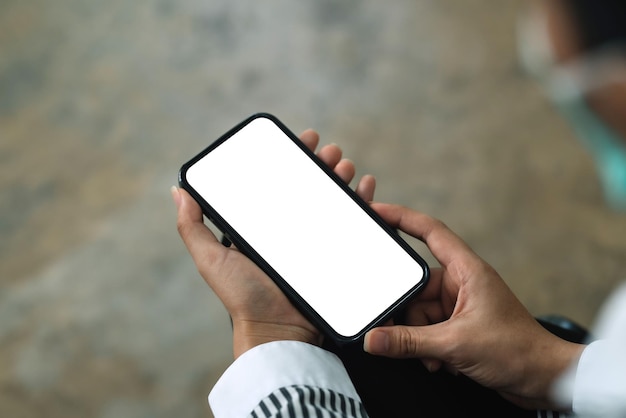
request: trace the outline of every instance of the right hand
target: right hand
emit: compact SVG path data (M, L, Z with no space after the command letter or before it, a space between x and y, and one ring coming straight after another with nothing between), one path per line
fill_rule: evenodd
M430 282L411 304L406 315L409 326L392 326L373 329L366 335L364 347L369 353L397 358L420 358L431 372L443 366L454 373L461 373L482 385L498 391L502 396L523 407L534 408L551 408L550 393L553 382L582 352L583 346L567 342L546 331L519 301L494 269L477 255L442 222L404 207L377 203L372 206L388 224L424 241L442 267L431 269Z

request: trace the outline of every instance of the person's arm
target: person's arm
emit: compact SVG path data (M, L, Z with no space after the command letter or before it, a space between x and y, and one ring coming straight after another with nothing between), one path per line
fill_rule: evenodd
M399 358L406 357L421 358L428 369L435 370L443 367L455 373L461 373L486 387L496 390L504 397L521 406L529 408L548 409L554 406L550 395L553 383L581 353L584 347L558 338L543 328L519 301L494 269L477 256L463 241L441 222L426 215L396 205L375 204L371 205L388 224L424 241L442 266L431 270L430 283L414 301L408 311L407 326L380 327L369 332L365 339L365 350L373 354Z

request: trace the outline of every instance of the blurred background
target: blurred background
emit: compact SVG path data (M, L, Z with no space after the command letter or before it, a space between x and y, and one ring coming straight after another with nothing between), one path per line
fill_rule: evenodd
M525 1L472 0L314 1L151 0L138 2L77 0L1 0L0 5L0 417L211 417L205 396L231 360L230 323L220 303L202 281L176 232L174 207L169 192L181 164L240 120L257 111L273 112L296 133L314 127L325 143L336 142L357 165L358 173L378 176L377 199L405 204L443 219L497 269L534 315L559 312L589 327L603 299L625 274L625 217L606 209L592 161L533 80L524 73L517 58L516 22Z

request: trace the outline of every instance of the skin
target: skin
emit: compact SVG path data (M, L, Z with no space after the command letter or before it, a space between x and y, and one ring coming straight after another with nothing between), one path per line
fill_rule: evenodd
M519 301L496 272L440 221L405 207L372 202L372 206L390 225L424 241L442 266L432 269L430 282L425 289L411 304L408 315L408 326L388 326L375 329L366 334L364 349L372 354L400 358L420 358L431 371L444 367L454 373L462 373L483 385L498 391L509 400L526 407L550 407L549 396L551 384L569 364L580 356L583 346L566 342L545 331ZM257 345L273 341L290 340L320 345L323 338L319 331L294 308L275 284L252 262L233 247L224 247L204 223L200 207L184 190L172 187L172 196L178 210L177 228L201 275L224 304L233 321L233 349L235 358ZM316 154L348 183L353 179L355 171L353 162L342 158L341 150L335 145L327 145ZM366 176L357 183L356 192L367 201L373 200L375 181L372 176ZM305 131L300 138L312 151L317 148L319 137L314 131Z

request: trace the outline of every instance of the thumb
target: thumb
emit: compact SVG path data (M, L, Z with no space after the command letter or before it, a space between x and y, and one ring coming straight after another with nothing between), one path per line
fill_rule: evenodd
M364 342L364 350L370 354L396 358L421 358L440 359L443 351L443 341L437 336L441 334L438 330L441 324L435 324L426 326L401 326L381 327L373 329L366 334Z

